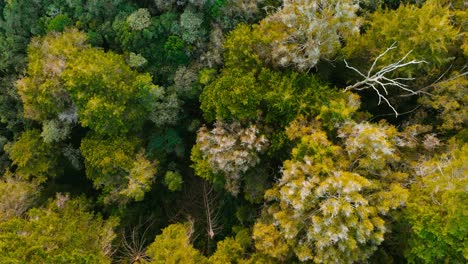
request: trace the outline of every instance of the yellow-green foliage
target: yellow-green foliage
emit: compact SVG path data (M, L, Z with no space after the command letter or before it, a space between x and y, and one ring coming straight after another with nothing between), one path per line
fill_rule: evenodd
M112 251L111 244L116 235L113 230L119 222L114 218L104 221L101 216L88 212L86 201L80 198L71 200L66 196L58 195L57 199L48 203L47 207L31 209L28 213L28 218L13 218L5 222L0 222L0 263L111 263L110 255Z
M287 132L300 131L303 135L299 144L292 151L292 159L283 163L282 177L276 185L266 193L266 199L271 202L267 215L272 217L273 224L267 225L257 223L254 228L254 236L258 250L273 257L283 259L288 252L292 252L302 261L312 261L316 263L351 263L364 260L372 254L383 240L386 231L385 217L390 211L404 204L409 194L400 184L406 177L405 173L390 170L390 164L396 164L399 160L395 140L397 134L395 128L384 124L355 123L347 122L338 132L342 137L346 134L342 147L331 143L318 124L310 126L308 130L304 128L292 128ZM271 244L273 237L276 244L284 240L280 246ZM292 124L296 126L307 123L299 121Z
M468 124L468 78L466 76L461 76L459 72L454 72L451 77L447 80L442 81L434 85L433 89L430 90L431 95L427 95L421 98L420 102L425 105L434 108L437 112L437 116L440 122L438 127L443 130L449 130L466 128Z
M331 130L340 125L344 122L351 119L360 106L360 99L358 95L351 93L346 93L347 97L339 98L334 98L326 102L322 102L319 114L316 119L321 121L324 127Z
M259 38L252 29L251 26L247 25L241 24L228 34L225 41L223 45L225 50L224 53L225 64L227 68L234 67L239 67L247 69L253 69L261 65L261 60L258 53L256 48L259 43Z
M235 263L239 263L242 258L244 251L245 250L240 243L231 237L228 237L223 240L217 243L217 248L215 252L209 259L209 263L216 264Z
M181 189L182 188L183 180L182 175L177 171L167 171L164 178L164 183L170 191L177 191Z
M50 177L56 176L58 173L58 156L59 158L58 150L54 145L44 142L42 139L39 131L34 129L35 130L28 130L22 133L18 139L12 144L6 145L5 149L13 163L13 164L17 166L16 170L16 174L22 178L27 179L34 177L41 182L45 181Z
M397 130L395 127L387 125L383 122L379 125L368 123L357 123L349 122L344 124L339 133L339 137L343 138L345 147L350 160L355 161L358 168L367 171L384 170L387 164L399 160L394 140L397 135Z
M466 2L463 0L442 0L441 2L446 5L450 6L450 9L453 23L458 27L460 27L460 49L466 58L468 55L468 24L465 22L468 21L468 10L466 7Z
M212 169L209 162L208 157L201 151L199 147L195 145L192 149L191 154L192 167L196 175L216 185L220 186L224 186L226 179L220 174L215 174Z
M197 250L192 247L190 239L193 232L193 226L189 223L180 223L176 224L173 224L163 229L162 234L156 236L155 240L147 249L146 253L151 259L150 264L177 264L181 263L192 264L200 264L207 263L207 259Z
M277 259L282 260L286 259L290 253L290 249L284 238L276 228L271 224L266 224L259 222L255 224L253 232L253 237L255 241L255 246L257 250L272 257Z
M329 87L314 76L295 72L280 72L269 69L260 60L265 48L261 46L262 40L266 35L259 31L257 27L252 28L242 24L229 33L224 44L225 52L226 67L222 69L221 73L204 88L200 96L201 108L204 112L204 116L209 122L217 119L246 121L264 117L268 123L284 126L296 118L298 114L309 115L318 113L321 106L332 98L338 99L346 98L346 94L339 93L334 89Z
M266 88L256 83L255 74L254 72L245 72L236 68L228 70L226 68L223 73L212 83L204 89L200 98L201 104L201 108L204 112L206 117L208 120L221 119L226 119L235 118L239 120L249 119L257 116L257 110L261 103Z
M17 81L17 87L24 104L25 116L35 120L42 121L55 118L60 114L73 107L77 107L80 124L84 127L88 127L99 133L112 135L121 134L140 128L156 101L162 94L159 87L152 84L152 80L149 74L140 74L132 70L125 62L123 56L91 47L86 44L86 37L84 33L72 29L60 34L52 33L42 38L34 39L28 49L29 62L25 77Z
M90 128L99 133L113 135L126 133L131 129L136 129L140 128L152 106L156 98L152 98L156 90L160 88L152 84L151 77L147 74L139 74L126 65L123 56L116 54L96 49L89 49L80 53L79 57L68 63L66 69L63 74L64 85L69 93L72 101L78 109L79 120L82 126Z
M28 66L26 72L26 76L17 81L16 86L24 104L24 113L26 117L36 120L40 120L49 119L54 117L65 109L70 103L69 99L60 77L69 61L73 61L79 52L89 48L86 42L86 35L76 30L70 30L61 34L57 33L51 33L42 38L34 38L28 46Z
M381 9L372 14L369 18L368 23L364 28L365 32L358 37L348 40L346 49L347 57L359 59L366 58L370 62L394 43L396 43L397 48L391 51L379 60L379 65L387 65L398 61L408 52L412 51L407 58L409 60L414 59L427 61L427 64L420 64L420 66L427 70L440 67L449 60L449 48L457 38L458 34L458 30L451 24L451 15L448 7L444 7L437 0L429 0L421 7L414 5L402 4L397 10ZM406 68L407 73L413 73L415 68Z
M80 150L85 160L86 172L87 177L93 180L94 187L104 190L104 202L126 202L130 199L139 201L143 199L145 192L149 191L156 172L156 165L146 159L143 152L139 148L139 141L134 138L116 137L105 139L96 135L91 135L82 140Z
M299 115L317 114L323 104L333 98L339 100L343 98L347 101L347 94L340 93L336 90L320 82L316 77L292 72L282 73L273 71L267 68L261 67L255 70L238 68L225 68L215 80L205 87L200 97L201 107L207 120L212 121L216 119L227 120L255 120L263 117L269 123L285 126Z
M460 144L460 142L452 142L451 151L433 158L416 166L416 182L412 185L411 193L405 213L412 230L407 255L410 263L466 263L468 259L468 242L466 238L468 231L468 194L467 190L468 182L468 144Z
M29 181L22 179L15 175L9 172L7 172L1 177L0 182L0 223L14 217L20 217L34 204L35 200L39 194L40 189L36 181Z

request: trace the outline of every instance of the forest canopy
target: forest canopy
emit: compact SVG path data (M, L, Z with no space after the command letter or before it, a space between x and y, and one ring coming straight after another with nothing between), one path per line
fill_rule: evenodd
M466 263L468 259L468 10L467 1L427 0L12 0L0 2L0 263L214 263Z

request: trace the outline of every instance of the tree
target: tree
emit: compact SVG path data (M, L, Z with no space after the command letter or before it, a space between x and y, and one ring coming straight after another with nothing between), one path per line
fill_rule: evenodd
M247 263L246 252L251 245L250 231L248 229L238 228L233 228L233 231L237 234L233 237L227 237L223 240L218 242L216 250L209 258L209 263L213 264L232 263Z
M171 10L176 2L176 0L155 0L154 3L157 9L162 12L166 12Z
M182 111L181 107L182 101L178 97L176 93L172 93L163 93L162 98L152 109L149 114L149 119L158 127L162 128L169 125L175 125L181 118L181 111Z
M405 215L411 227L411 231L408 248L406 254L410 263L433 263L437 262L458 263L465 263L468 259L468 245L466 239L468 232L468 207L466 203L468 196L466 189L468 182L468 173L466 165L468 161L468 144L453 141L448 152L435 156L431 159L416 165L416 175L415 182L412 186L407 208L405 210Z
M69 62L74 60L81 51L90 48L86 43L86 35L75 30L70 30L61 34L57 33L52 33L42 38L34 38L28 47L28 64L25 76L17 81L16 87L23 103L25 117L39 121L48 120L52 119L70 107L71 102L63 83L62 79L62 75Z
M417 5L401 4L397 10L385 9L380 9L371 15L368 22L368 27L364 33L348 40L345 51L348 57L355 58L360 61L363 57L371 61L376 58L396 41L398 48L388 53L385 57L381 57L377 66L389 65L403 58L408 52L412 51L407 57L408 60L424 60L429 63L423 64L419 64L418 67L407 67L398 72L399 74L403 73L413 75L417 74L419 69L428 70L440 67L450 60L449 49L453 42L458 37L458 31L451 23L449 7L444 7L437 1L430 0L425 2L420 9Z
M200 128L197 137L197 145L193 148L198 148L202 154L202 159L207 161L213 173L223 175L226 183L225 188L236 196L240 190L240 181L247 170L255 166L260 160L258 154L263 152L268 142L264 135L260 135L257 127L254 124L244 129L238 122L230 124L225 124L221 122L217 122L214 129L210 131L205 127ZM196 169L196 173L201 177L210 180L210 176L202 173L204 172ZM194 162L199 161L195 159Z
M273 9L272 2L275 2L276 6L280 5L279 1L250 0L216 0L212 1L207 1L206 5L209 10L210 14L213 18L223 29L228 30L234 28L238 25L243 23L250 24L256 22L263 17L265 12L263 12L262 7L266 9L268 8Z
M139 141L135 138L116 137L110 138L103 138L98 135L91 135L82 140L80 150L85 160L86 172L87 177L93 180L94 186L98 189L103 189L103 198L105 203L117 202L121 203L125 203L131 200L139 201L143 199L145 192L149 191L153 182L156 171L156 164L146 159L143 151L140 147Z
M36 178L40 182L46 181L49 177L53 177L57 175L59 171L59 162L58 164L59 153L57 147L49 143L43 141L38 130L27 130L21 134L19 138L13 143L5 146L6 153L8 153L13 164L17 166L15 173L20 177L24 179Z
M192 247L190 240L193 233L193 228L192 224L188 222L189 223L183 223L173 224L163 229L162 234L157 236L152 244L147 248L146 254L153 260L148 263L156 264L171 264L182 263L193 264L206 263L207 261L205 257L197 250Z
M355 71L364 79L352 85L346 86L345 91L352 90L357 90L359 91L372 88L372 90L378 95L378 104L382 103L382 100L386 102L389 107L395 112L396 117L398 117L398 112L392 105L387 98L389 94L388 90L393 87L404 91L411 95L417 94L417 92L409 88L407 84L400 82L403 81L414 80L414 78L392 78L385 75L393 72L410 65L415 65L425 63L425 61L417 60L405 61L405 60L411 52L410 50L404 57L397 61L383 67L378 71L374 73L374 68L380 58L382 58L390 51L396 48L395 43L386 50L375 59L367 74L364 74L355 68L351 66L345 61L346 67Z
M195 46L188 47L189 44L196 44L201 47L206 33L204 26L204 20L198 11L188 6L181 15L174 10L163 13L158 16L151 16L148 9L139 9L132 12L121 12L114 21L112 26L116 36L116 40L123 51L138 54L144 58L148 62L143 69L148 71L161 83L167 83L176 70L178 66L183 65L188 63L192 53L195 53ZM139 27L134 23L140 23Z
M32 0L27 0L25 1L7 1L5 6L0 9L2 12L2 16L0 22L0 49L4 52L0 60L0 69L11 73L17 71L21 71L25 64L25 51L31 37L41 33L38 19L43 9L43 7L40 2Z
M301 71L308 71L315 66L320 59L332 59L341 46L341 40L349 37L359 32L359 26L360 22L356 13L360 7L352 0L341 1L305 0L296 0L294 1L284 1L283 7L277 12L265 18L260 24L259 31L263 34L269 50L265 58L277 66L284 67L292 66Z
M143 30L151 25L151 16L148 10L149 9L141 8L131 14L127 17L127 22L131 29L137 31Z
M258 84L255 77L254 72L246 73L241 70L235 69L230 69L224 71L218 79L203 90L200 98L201 102L201 108L204 112L208 120L221 119L229 119L233 118L239 120L244 120L257 117L257 110L261 103L265 91L265 87Z
M290 254L290 249L286 241L274 225L257 222L254 227L253 236L254 241L255 239L255 246L258 251L278 260L285 260Z
M16 135L20 133L26 123L23 116L23 110L20 99L14 85L15 81L21 73L26 65L27 60L26 55L26 49L31 37L42 33L39 18L45 9L40 2L33 0L25 0L23 1L3 1L0 5L0 50L2 54L0 58L0 125L6 129L1 129L2 136L7 136L11 133Z
M283 127L300 115L317 115L324 102L328 102L330 98L346 98L346 94L341 93L321 82L318 78L309 75L292 72L283 73L274 71L264 67L252 67L254 59L249 55L245 58L245 54L238 58L235 53L243 51L227 50L225 56L235 63L239 60L248 65L240 67L232 67L224 68L219 76L205 87L200 95L201 107L207 121L222 120L230 121L235 120L243 122L248 121L264 120L270 125Z
M56 16L48 21L47 22L46 29L47 27L47 32L55 31L57 32L61 32L65 30L65 28L71 26L72 22L68 15L64 14L60 14Z
M164 183L170 191L177 191L181 189L183 183L183 179L179 172L177 171L167 171L165 175L164 182Z
M180 24L182 32L181 36L184 41L189 44L199 44L203 40L206 35L206 31L203 24L203 14L197 12L188 6L181 15L180 18Z
M227 238L217 243L217 249L213 255L209 259L209 263L217 264L228 263L239 263L240 260L242 260L242 255L244 250L240 244L236 240L232 238Z
M110 263L110 256L112 252L112 242L115 237L114 229L119 222L115 217L104 221L101 216L88 211L86 201L81 198L72 199L64 195L58 195L56 199L49 202L45 208L36 208L29 210L27 218L12 218L5 222L0 222L0 262L5 263Z
M425 106L435 109L437 112L437 123L438 127L441 131L460 130L467 127L468 121L468 95L465 91L468 84L468 77L467 79L468 72L460 73L455 71L446 79L438 82L429 87L428 92L418 101Z
M65 124L57 120L52 120L48 121L44 121L41 135L45 143L49 143L58 142L62 141L68 138L70 135L71 130L69 125L65 123Z
M68 67L63 74L64 85L68 91L71 99L78 110L79 122L84 127L89 127L98 133L110 135L124 134L130 130L138 130L142 125L147 115L156 104L161 88L153 84L149 74L139 74L126 65L123 56L95 49L89 49L80 53L78 57L68 63Z
M29 60L27 76L17 81L17 87L23 101L26 117L40 121L49 120L64 117L71 111L76 110L79 122L83 127L89 127L98 133L111 135L124 134L131 130L137 130L142 126L146 116L155 106L162 93L161 88L152 84L152 78L147 74L140 74L132 70L125 62L123 56L91 47L86 44L86 37L84 33L71 29L61 34L53 33L39 39L35 39L29 47L28 56Z
M262 65L261 60L257 51L256 46L259 41L259 37L255 33L251 26L243 24L239 24L235 29L228 33L228 34L223 45L225 50L223 55L225 62L225 67L233 68L235 67L248 70L257 69L259 65Z
M40 189L37 182L33 181L32 182L22 179L15 175L9 172L7 172L0 180L0 222L3 222L15 217L22 217L27 210L34 205L35 199L39 194Z
M407 199L408 191L400 185L408 175L400 171L390 169L390 163L396 165L399 161L396 142L397 133L395 128L384 124L376 125L365 123L346 122L338 131L339 137L343 139L342 145L336 145L329 141L319 124L309 124L309 128L291 128L296 131L309 131L304 135L297 135L300 141L292 151L292 159L284 161L281 179L272 189L268 190L265 196L270 205L266 208L267 216L254 226L254 234L257 249L264 253L282 260L293 252L300 261L312 261L316 263L351 263L364 260L372 254L383 240L386 231L385 216L393 209L401 207ZM266 230L276 236L278 245L273 248L267 246L269 238L260 234L265 234Z

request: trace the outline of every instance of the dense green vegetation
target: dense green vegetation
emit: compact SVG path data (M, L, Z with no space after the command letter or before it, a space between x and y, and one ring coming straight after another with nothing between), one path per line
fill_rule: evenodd
M0 263L410 263L466 263L468 259L468 63L467 3L460 0L145 0L10 0L0 3Z

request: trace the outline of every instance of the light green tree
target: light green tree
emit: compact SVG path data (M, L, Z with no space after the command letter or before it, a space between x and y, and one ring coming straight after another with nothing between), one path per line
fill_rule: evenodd
M115 237L114 229L119 222L115 217L104 221L101 216L88 211L87 202L81 198L72 199L64 195L58 195L56 199L49 202L45 208L36 208L29 210L27 218L16 217L0 223L0 262L5 263L111 263L110 255L112 254L112 242Z
M406 254L410 263L465 263L468 259L468 243L466 239L468 232L468 207L467 203L468 195L466 188L468 184L468 144L452 141L449 151L424 162L419 162L415 167L416 176L415 182L412 186L407 208L405 210L405 215L411 227L409 245Z
M88 49L81 52L78 57L68 63L67 67L62 76L65 88L78 111L79 121L82 126L91 128L98 133L112 135L123 134L131 130L136 130L141 127L147 115L155 105L162 88L152 84L152 78L147 74L139 74L126 65L124 58L120 55L96 49Z
M13 164L17 166L15 173L20 177L24 179L36 178L40 182L44 182L50 177L58 176L60 170L59 165L59 159L60 153L58 148L52 144L44 142L42 139L39 131L34 129L35 130L28 130L22 133L18 139L13 143L8 144L4 147L9 156Z
M429 93L420 98L420 102L425 106L435 109L437 112L438 128L443 131L458 130L468 127L468 95L466 92L466 87L468 87L468 77L467 79L468 72L460 73L455 71L448 78L437 83L430 87Z
M22 217L27 210L34 205L35 199L39 196L40 188L37 182L33 181L24 180L10 172L6 172L0 180L0 222L6 221L14 217Z
M131 13L127 18L127 22L131 29L136 31L140 31L150 26L151 24L151 16L148 9L142 8L141 8Z
M389 47L395 43L397 47L379 60L377 67L388 65L397 62L409 52L411 52L407 57L408 60L424 60L429 63L420 64L416 67L407 67L399 71L401 72L413 74L419 69L430 70L441 66L450 60L449 51L450 46L453 45L458 36L458 30L452 24L450 11L448 7L444 7L439 1L430 0L425 2L420 8L417 5L401 4L397 10L385 9L380 9L370 16L364 33L348 40L345 49L347 57L354 58L360 61L364 58L370 62L385 51Z
M17 82L18 91L23 101L26 117L39 121L51 120L56 119L67 123L66 116L76 115L81 126L90 128L98 133L111 135L124 134L130 130L136 130L140 128L145 120L147 115L155 106L163 94L162 88L152 84L152 80L149 74L140 74L130 68L125 62L124 56L90 47L86 42L86 34L73 29L60 33L52 33L42 38L37 38L33 40L28 49L29 64L25 76Z
M163 229L162 234L156 236L155 240L147 249L146 253L152 260L148 263L157 264L175 264L179 263L196 264L200 264L207 263L207 259L197 250L191 245L191 237L194 231L192 224L187 222L188 223L183 223L173 224Z
M139 201L143 199L145 192L149 191L154 180L157 169L155 162L151 162L144 156L144 152L139 147L140 143L136 138L116 137L106 139L96 135L91 135L82 140L80 149L85 161L86 171L86 176L92 180L95 187L103 190L104 203L116 202L121 203L125 203L131 200Z
M366 260L383 240L386 229L386 215L393 209L401 207L407 199L408 192L401 184L408 174L389 168L398 164L399 158L397 142L398 133L394 127L384 124L356 123L348 121L338 131L338 135L343 141L338 145L331 143L317 122L307 125L303 122L293 123L289 134L300 141L292 151L292 158L283 163L282 176L278 183L265 194L266 200L271 203L267 208L267 217L253 227L257 250L282 260L292 253L301 261L312 261L316 263L350 263ZM263 236L267 231L279 237L275 241L280 244L269 248L268 236Z
M32 39L28 47L28 65L24 77L17 81L16 86L19 94L23 102L24 113L25 117L39 121L52 119L69 107L71 103L61 77L69 61L72 60L82 51L89 48L86 42L86 35L76 30L69 30L63 33L51 33L42 38L37 37Z

